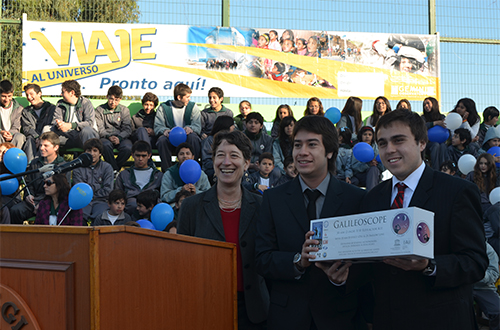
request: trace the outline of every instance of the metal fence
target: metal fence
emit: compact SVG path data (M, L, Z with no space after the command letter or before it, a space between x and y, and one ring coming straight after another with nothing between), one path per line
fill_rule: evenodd
M21 49L20 40L21 28L20 24L21 14L25 12L30 20L38 20L91 22L131 22L158 24L179 24L205 26L225 26L282 29L324 30L331 31L425 34L441 33L441 102L443 113L451 110L459 98L468 97L474 99L480 112L489 105L500 106L500 38L498 24L500 17L500 1L492 0L280 0L82 0L1 0L1 39L0 66L2 78L13 79L20 87L21 56L19 50L17 58L5 56L14 49ZM256 98L249 100L255 104L278 104L305 105L306 100L302 98L277 99L273 98ZM345 100L324 100L325 106L343 107ZM421 111L422 103L412 101L413 110ZM367 100L363 110L370 111L372 100ZM231 103L238 103L242 99L232 97ZM199 102L206 102L205 98L193 99Z

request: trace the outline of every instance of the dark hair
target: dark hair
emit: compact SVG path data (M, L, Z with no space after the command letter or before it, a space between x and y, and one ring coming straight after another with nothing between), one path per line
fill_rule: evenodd
M402 106L402 104L406 104L408 107L407 109L409 110L413 110L411 109L411 105L409 101L410 100L405 99L401 99L398 103L396 107L396 109L406 109L404 108Z
M45 140L49 141L52 145L56 146L60 146L60 139L58 135L54 132L50 131L48 132L42 133L39 138L40 141Z
M62 83L61 87L65 89L66 91L71 92L69 91L74 91L75 97L79 98L81 95L81 87L79 83L75 80L67 80Z
M217 117L213 125L210 135L214 135L220 131L223 130L229 130L231 126L235 125L234 124L234 120L232 117L228 116L221 116Z
M288 29L283 32L281 37L280 38L280 43L284 40L283 35L286 33L291 37L287 39L289 39L293 41L294 41L294 34L292 30Z
M442 120L442 116L440 112L438 100L433 97L428 97L424 99L423 106L423 116L426 122L430 122ZM424 104L426 100L430 101L432 105L431 111L430 112L426 112L424 106Z
M480 191L485 192L488 196L495 187L497 178L495 160L491 154L487 153L481 153L477 158L476 163L474 167L474 183L478 186ZM484 176L479 167L479 162L481 158L485 158L488 163L488 167L486 172Z
M411 132L414 136L417 143L421 141L427 143L428 139L427 135L427 131L424 120L421 116L416 113L406 109L398 109L387 114L381 117L378 122L376 126L375 133L377 134L382 127L386 128L390 125L395 122L400 122L410 127Z
M71 187L70 186L67 179L66 174L59 173L61 174L56 174L51 177L51 178L57 189L58 199L59 203L61 203L64 199L68 198Z
M459 128L454 131L454 134L457 134L459 137L460 141L465 140L465 141L463 144L464 148L465 147L470 144L472 139L471 134L469 130L464 128Z
M192 92L192 90L188 85L181 83L174 87L174 97L175 101L178 101L178 96L184 97L185 95L193 93Z
M492 106L488 106L483 112L483 117L484 121L488 121L495 117L497 117L500 115L499 111L496 107Z
M454 172L456 173L458 169L457 165L454 161L450 160L448 160L444 162L440 165L440 170L441 172L446 169L448 169L451 171L449 172Z
M472 99L468 98L461 98L457 103L454 108L451 112L457 112L456 109L460 103L462 103L466 109L466 110L469 114L467 120L467 121L471 127L475 124L480 121L480 116L478 115L475 102Z
M375 135L374 130L372 127L368 126L363 126L359 131L357 134L358 141L361 142L362 142L362 136L366 131L370 131L372 134L372 140L371 144L373 144L375 141Z
M293 134L293 141L297 133L303 130L311 133L318 134L322 136L322 142L325 149L325 157L328 153L332 153L332 157L328 161L328 170L333 173L335 172L335 162L337 157L339 146L338 135L337 130L333 124L330 120L324 117L318 116L306 116L301 119L295 124Z
M172 221L168 224L164 230L165 232L169 232L171 228L177 228L177 222L178 221L174 220Z
M318 113L317 116L324 116L324 109L322 103L320 99L316 97L311 97L307 102L305 111L304 112L304 116L308 116L312 114L309 113L309 106L310 106L312 102L318 102L320 108Z
M189 149L192 154L194 155L194 150L193 146L189 143L187 142L183 142L178 145L175 151L175 156L176 154L177 156L181 149L185 148Z
M242 152L244 160L250 160L252 151L252 143L246 135L240 131L235 131L230 132L228 131L222 131L218 133L214 136L214 140L212 144L212 157L214 158L216 154L217 149L225 139L228 143L234 145Z
M84 151L89 150L90 150L93 148L97 148L102 155L103 151L103 145L100 139L96 138L93 138L88 140L84 143L83 148Z
M111 191L108 196L108 203L110 204L121 199L123 199L125 202L126 204L127 200L127 196L126 194L123 190L119 189L115 189Z
M280 116L279 118L280 110L283 108L287 109L288 113L288 116L292 116L293 118L293 112L291 108L288 104L282 104L277 108L275 118L273 122L280 122Z
M340 127L339 129L338 127L339 141L340 144L340 136L342 139L342 144L345 144L349 146L350 147L354 146L353 145L351 138L352 138L352 134L351 130L347 127Z
M8 80L3 80L1 81L0 82L0 94L3 93L9 94L14 92L14 88L13 83Z
M160 195L158 191L155 189L147 189L149 190L144 190L138 194L136 198L136 202L142 204L147 208L154 206L158 203Z
M147 152L148 154L152 154L152 150L151 146L148 142L141 140L139 140L135 142L132 147L131 152L132 156L136 151L144 152Z
M284 64L280 62L275 62L274 64L278 70L279 73L283 73L285 70L285 64Z
M376 105L376 104L379 99L383 100L386 105L386 112L383 114L385 115L392 111L390 103L388 99L384 96L380 96L376 98L373 105L373 109L371 117L371 123L370 121L371 126L376 126L380 117L381 117L377 110Z
M24 90L26 93L29 89L33 89L36 94L43 92L41 91L41 87L40 86L36 84L31 84L31 83L24 86Z
M179 202L182 197L184 197L186 198L194 195L194 193L188 190L181 189L179 192L177 192L174 198L174 202L177 203Z
M250 120L255 119L261 124L263 124L264 120L263 116L258 112L252 112L248 114L246 118L246 122L247 124Z
M143 106L146 102L150 101L154 103L154 107L156 108L157 107L159 103L159 99L158 98L154 93L148 92L146 93L145 93L141 101L141 102Z
M271 160L274 166L274 158L272 154L273 153L267 152L265 152L263 153L259 156L259 163L260 163L265 159Z
M294 161L292 156L286 156L283 162L283 166L285 170L290 164L292 164Z
M293 146L293 141L292 136L287 136L284 129L293 123L295 124L296 122L295 118L291 116L286 116L288 117L284 117L280 124L279 128L278 137L279 143L284 157L291 155Z
M107 93L107 97L112 96L113 96L120 99L123 97L123 91L121 87L117 85L114 85L109 88Z
M210 88L208 92L208 97L212 92L215 93L219 98L223 98L224 97L224 93L222 89L218 87L214 87Z
M355 127L353 127L354 132L355 131L359 131L360 127L361 129L362 121L361 113L363 101L358 97L350 96L347 100L345 105L341 113L344 114L354 117L355 121Z

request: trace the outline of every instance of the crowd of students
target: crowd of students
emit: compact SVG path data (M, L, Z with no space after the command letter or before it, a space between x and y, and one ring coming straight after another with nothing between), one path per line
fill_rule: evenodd
M129 109L120 103L124 93L118 85L109 88L106 102L95 109L89 100L81 95L80 85L74 80L64 81L61 86L62 99L55 105L43 101L41 89L37 84L28 84L23 88L30 106L23 108L12 96L15 89L9 81L0 81L0 160L7 149L15 147L23 149L29 161L28 170L38 169L48 164L60 165L66 161L60 154L67 149L76 147L93 156L91 165L43 179L39 172L25 176L24 200L19 199L18 193L2 197L2 223L22 224L27 219L35 217L35 224L58 225L137 225L136 220L150 219L152 210L157 203L164 202L173 205L176 220L184 199L209 190L218 182L220 176L235 170L216 168L217 157L213 144L219 134L240 131L249 147L244 147L248 165L244 167L239 184L247 191L258 195L292 180L297 176L296 163L292 157L294 147L293 134L296 121L291 107L285 104L277 108L271 132L266 132L263 115L252 110L251 102L243 101L239 104L240 113L236 116L223 105L224 95L222 89L213 86L208 93L209 105L201 111L190 99L192 91L186 84L178 84L174 89L174 99L160 104L157 96L149 92L142 99L143 108L131 117ZM484 109L482 124L473 99L464 98L458 101L453 111L462 117L462 126L450 132L450 139L442 143L428 142L422 155L427 164L434 169L466 179L476 184L480 191L487 237L498 254L499 218L498 204L490 205L489 193L500 184L499 168L500 156L487 153L489 149L500 145L499 110L492 106ZM381 95L375 99L371 116L362 121L361 113L363 102L359 97L351 97L347 100L336 128L339 145L335 159L337 179L351 185L363 187L369 191L379 184L385 167L377 158L379 151L374 129L381 118L392 111L389 100ZM71 186L81 182L89 183L94 193L93 201L81 210L69 210L68 197ZM428 130L434 126L446 127L445 116L440 112L438 101L429 96L423 102L421 117ZM183 162L190 159L198 161L202 169L199 180L194 183L184 183L178 171ZM364 163L354 157L353 148L357 142L365 142L374 148L374 159ZM303 116L324 116L325 112L321 100L313 96L307 103ZM478 158L473 172L462 174L456 164L463 154L470 154ZM178 145L170 141L170 132L176 127L182 127L187 141ZM153 149L157 149L161 160L161 171L157 168L152 160ZM408 100L401 100L396 108L412 110ZM165 230L175 233L177 222L173 221ZM123 168L131 156L134 162L130 167ZM2 162L0 169L2 174L9 172ZM177 162L172 164L172 155L177 156Z

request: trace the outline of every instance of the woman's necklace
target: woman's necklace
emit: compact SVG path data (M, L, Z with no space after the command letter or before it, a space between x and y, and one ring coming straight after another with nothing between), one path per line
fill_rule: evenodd
M220 209L224 212L229 213L233 212L239 208L241 207L241 196L240 199L232 201L228 201L218 198L219 206Z

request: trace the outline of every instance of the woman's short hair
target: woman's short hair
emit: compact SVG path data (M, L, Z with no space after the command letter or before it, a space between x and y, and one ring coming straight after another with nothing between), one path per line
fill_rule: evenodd
M221 143L225 140L230 144L235 145L242 153L245 160L250 160L252 153L252 144L249 138L245 134L240 131L235 131L231 132L227 131L221 131L214 136L214 140L212 146L212 157L215 157L217 150Z

